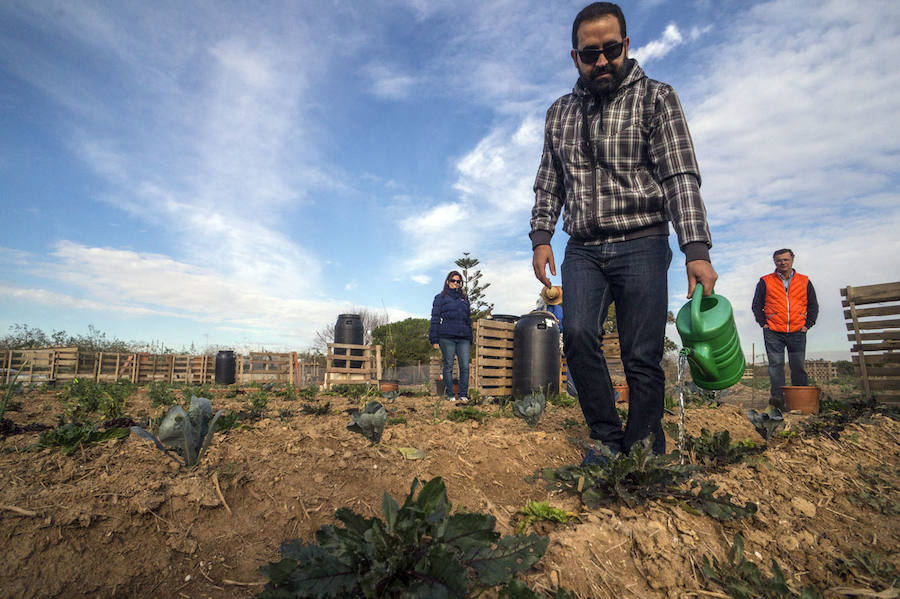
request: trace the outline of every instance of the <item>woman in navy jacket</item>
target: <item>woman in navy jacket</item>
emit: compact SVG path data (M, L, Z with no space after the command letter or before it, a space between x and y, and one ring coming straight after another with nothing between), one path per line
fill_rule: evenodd
M472 335L470 304L462 286L462 275L457 271L451 271L446 278L442 292L436 295L433 304L429 334L429 340L435 349L441 349L443 364L443 380L448 401L454 401L452 382L452 374L454 355L457 359L459 367L459 402L467 403L469 376L469 360Z

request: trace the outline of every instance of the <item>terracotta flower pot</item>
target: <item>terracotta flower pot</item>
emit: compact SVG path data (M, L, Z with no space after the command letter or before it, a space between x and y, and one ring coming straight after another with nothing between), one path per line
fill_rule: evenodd
M782 389L784 396L787 411L799 411L805 414L813 414L818 412L819 408L819 389L815 386L783 386Z
M395 391L399 390L399 380L393 379L389 380L384 380L380 381L380 389L383 393Z
M618 403L628 403L629 395L629 388L627 384L614 384L614 389L619 392Z

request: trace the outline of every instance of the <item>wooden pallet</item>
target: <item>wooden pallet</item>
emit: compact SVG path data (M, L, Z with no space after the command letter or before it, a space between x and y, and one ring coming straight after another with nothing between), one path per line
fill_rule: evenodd
M474 385L483 396L503 397L512 395L512 371L514 336L515 323L485 319L481 319L476 322L473 328L475 343L474 378Z
M382 345L369 346L365 345L328 343L327 348L324 381L324 388L328 389L335 384L376 384L382 377ZM335 361L343 363L343 366L336 366ZM361 355L351 355L354 350ZM336 348L339 353L334 353Z
M841 290L842 300L853 360L862 379L866 397L883 403L900 404L900 282L855 287L849 286Z

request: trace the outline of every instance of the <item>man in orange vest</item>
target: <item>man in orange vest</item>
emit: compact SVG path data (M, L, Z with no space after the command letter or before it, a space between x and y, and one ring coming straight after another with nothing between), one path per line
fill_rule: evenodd
M775 271L760 278L753 298L752 309L756 320L763 329L765 346L768 358L770 382L770 397L769 404L783 410L785 406L782 388L785 383L784 365L786 348L791 375L791 384L797 386L808 386L808 378L805 367L806 333L815 323L818 315L818 304L813 286L806 275L799 274L793 269L794 253L789 249L781 249L774 252Z

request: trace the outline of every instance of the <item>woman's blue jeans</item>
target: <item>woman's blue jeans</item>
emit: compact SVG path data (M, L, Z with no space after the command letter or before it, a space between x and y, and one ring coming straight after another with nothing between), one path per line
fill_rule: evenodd
M564 349L568 365L577 383L579 401L592 437L613 449L627 452L632 444L654 434L653 451L660 454L665 452L665 439L661 424L664 411L665 374L661 366L663 354L668 301L667 272L672 256L667 236L651 236L633 240L589 246L570 240L561 269L565 308ZM614 390L602 349L602 325L611 302L615 302L617 324L622 360L629 389L629 415L624 429L615 407Z
M442 356L443 378L447 398L453 398L453 382L452 374L454 357L456 357L459 365L459 397L468 397L469 373L470 341L466 339L450 338L439 338L438 341Z

